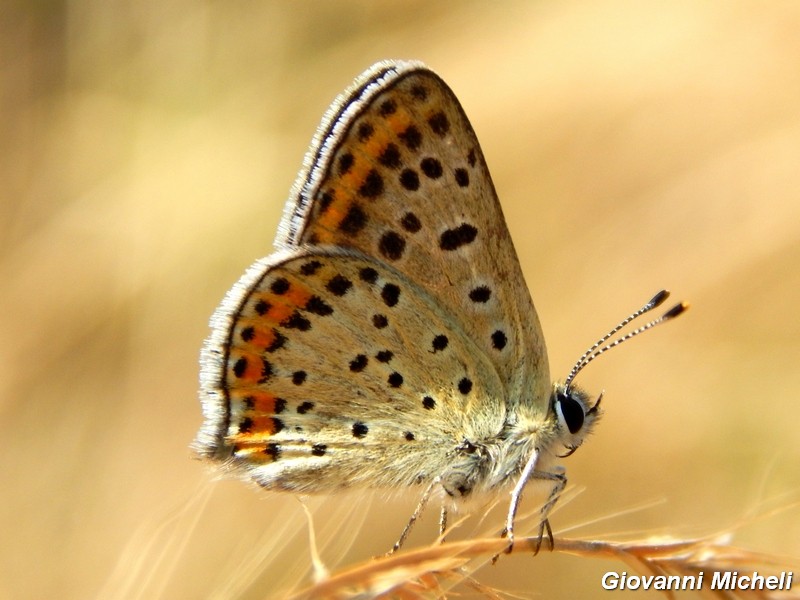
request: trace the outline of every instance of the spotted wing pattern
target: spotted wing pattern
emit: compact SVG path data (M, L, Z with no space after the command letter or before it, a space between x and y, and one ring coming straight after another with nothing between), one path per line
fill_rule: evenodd
M201 394L206 421L194 445L199 452L245 472L266 487L320 492L352 485L393 486L428 481L455 464L471 440L489 439L521 412L543 414L550 384L543 336L478 142L456 98L441 79L418 63L380 63L365 73L330 109L313 143L288 204L276 243L279 252L254 264L234 287L215 314L202 357Z
M336 251L312 254L298 253L251 270L240 284L246 292L233 320L220 313L218 327L229 332L226 354L208 354L205 363L222 369L223 385L218 389L227 427L221 432L212 427L204 451L246 470L264 486L313 492L356 485L368 478L371 485L411 485L442 473L454 459L453 452L465 439L485 438L500 430L504 416L501 384L493 366L464 333L453 329L449 316L436 301L391 267L364 256Z
M546 349L538 318L529 294L481 148L460 103L445 82L420 63L379 63L361 76L331 107L312 145L290 199L276 241L276 246L325 245L356 249L390 264L451 309L453 318L484 349L503 379L508 402L514 406L522 389L529 403L522 410L544 411L550 383Z

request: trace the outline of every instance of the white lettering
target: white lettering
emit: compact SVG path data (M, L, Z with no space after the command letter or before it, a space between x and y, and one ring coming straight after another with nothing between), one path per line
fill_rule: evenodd
M620 572L609 571L603 575L601 583L603 588L607 590L648 590L652 589L661 591L668 590L702 590L704 582L704 572L700 571L695 575L678 576L656 575L629 575L626 571ZM711 590L790 590L792 586L793 571L786 571L773 575L763 575L756 571L746 574L741 574L737 571L720 571L714 572L711 584Z
M730 587L732 578L734 578L734 572L726 571L727 572L722 572L716 571L713 576L711 589L733 589Z
M695 575L680 576L652 575L645 576L635 575L630 575L624 572L607 572L603 575L601 584L604 589L611 590L648 590L652 589L659 590L697 590L702 589L703 581L703 571Z
M603 576L601 584L605 590L703 590L703 570L694 575L628 575L627 571L607 571ZM737 571L715 571L711 584L711 590L791 590L793 571L783 571L775 575L763 575L757 571L753 571L747 574L741 574Z
M711 589L735 590L787 590L791 589L792 578L793 572L782 572L778 575L764 576L755 571L748 575L740 574L736 571L729 572L715 572L712 582Z
M615 572L606 572L603 577L601 583L603 588L607 590L615 590L619 584L619 574Z
M695 589L699 590L702 589L703 583L703 578L704 574L701 570L697 576L695 582L696 587L693 586L691 589ZM688 589L690 588L685 587L682 589Z

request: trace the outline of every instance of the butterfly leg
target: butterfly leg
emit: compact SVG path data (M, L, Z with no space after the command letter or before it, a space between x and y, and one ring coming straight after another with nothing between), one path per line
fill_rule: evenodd
M552 530L549 522L548 515L557 502L567 483L567 479L565 474L562 470L554 473L544 472L536 472L533 476L538 479L545 479L553 482L553 487L547 501L542 508L540 513L541 517L538 538L534 554L535 555L539 553L545 531L549 540L551 552L554 548L554 540Z
M440 484L440 478L436 477L426 489L423 494L409 521L401 533L400 537L387 554L388 557L400 549L406 540L413 526L425 508L435 487Z
M526 463L518 480L514 488L511 493L511 498L505 526L501 533L501 537L507 538L509 543L505 551L508 555L513 550L514 542L514 522L519 506L524 488L528 481L534 474L539 455L538 448L534 450ZM499 554L492 559L493 564L498 560Z

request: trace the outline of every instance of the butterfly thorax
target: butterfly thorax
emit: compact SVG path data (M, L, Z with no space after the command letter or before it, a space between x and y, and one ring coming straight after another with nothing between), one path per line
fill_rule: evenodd
M547 422L541 422L534 432L529 431L523 436L521 430L512 431L510 436L504 435L474 443L463 443L458 450L464 455L458 460L452 462L447 471L441 478L442 486L447 494L454 497L462 497L489 492L508 486L516 480L530 455L539 444L550 446L554 432Z
M538 453L537 471L544 471L550 468L560 459L570 455L581 445L600 416L599 401L592 403L586 393L575 387L568 389L556 382L550 396L547 413L512 413L497 435L474 441L465 440L456 447L454 454L461 454L460 460L453 460L446 473L441 476L442 485L449 496L460 497L510 486L517 481L532 454Z

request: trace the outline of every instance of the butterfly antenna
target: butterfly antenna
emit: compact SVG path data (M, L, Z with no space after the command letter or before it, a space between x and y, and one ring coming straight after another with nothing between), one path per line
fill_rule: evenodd
M647 303L624 319L596 342L579 358L566 379L564 385L567 390L579 372L600 355L610 349L660 324L676 317L686 311L690 305L682 302L674 306L658 318L653 320L610 343L602 346L605 342L627 325L634 320L659 306L668 298L669 294L668 290L661 290L650 299Z

